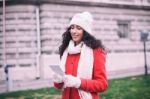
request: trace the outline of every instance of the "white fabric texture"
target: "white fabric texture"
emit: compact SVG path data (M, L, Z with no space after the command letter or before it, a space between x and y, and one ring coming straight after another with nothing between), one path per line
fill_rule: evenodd
M80 26L86 31L91 34L92 34L92 28L93 18L90 12L85 11L85 12L75 14L70 22L69 26L73 24L79 25Z
M74 42L72 41L70 41L70 43L68 47L68 50L69 54L76 54L81 52L81 49L83 45L83 42L82 42L79 44L75 46L74 47Z
M93 63L94 59L93 61L93 50L85 45L85 44L81 42L82 46L80 46L81 48L81 52L73 53L74 54L80 53L80 57L78 65L77 77L79 78L88 79L92 79ZM65 65L68 53L70 53L70 49L74 49L76 48L66 48L66 49L63 54L60 62L60 66L65 73ZM79 94L81 99L92 99L91 93L89 92L88 92L78 89ZM69 45L68 47L80 47L78 46L74 46L74 44L72 40L70 40Z
M81 82L80 78L72 76L73 75L65 75L64 78L64 88L68 87L72 87L79 88L81 84Z

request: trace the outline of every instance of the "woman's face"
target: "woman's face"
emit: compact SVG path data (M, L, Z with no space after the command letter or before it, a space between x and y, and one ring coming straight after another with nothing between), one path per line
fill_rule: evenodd
M72 39L75 43L75 45L79 44L81 42L83 35L83 30L80 26L76 25L72 24L74 25L71 25L71 27L70 31Z

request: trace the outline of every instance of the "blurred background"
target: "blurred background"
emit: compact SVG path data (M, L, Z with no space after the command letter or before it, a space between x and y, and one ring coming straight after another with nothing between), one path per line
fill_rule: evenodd
M52 77L52 72L49 67L49 65L58 65L59 63L58 47L59 47L61 40L61 36L66 29L69 23L72 16L76 13L84 11L88 11L92 13L94 19L93 28L93 33L97 39L101 39L104 45L105 45L107 53L107 60L106 67L108 79L112 79L128 77L140 75L148 75L150 72L150 6L150 0L0 0L0 93L7 92L30 89L34 89L48 87L52 86L51 75Z

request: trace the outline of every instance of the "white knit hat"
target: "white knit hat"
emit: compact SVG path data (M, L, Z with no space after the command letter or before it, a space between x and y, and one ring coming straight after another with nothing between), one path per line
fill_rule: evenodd
M69 26L72 26L70 25L75 24L81 26L84 30L90 34L92 34L92 26L93 18L91 14L92 13L90 13L86 11L86 12L79 13L75 14L70 22Z

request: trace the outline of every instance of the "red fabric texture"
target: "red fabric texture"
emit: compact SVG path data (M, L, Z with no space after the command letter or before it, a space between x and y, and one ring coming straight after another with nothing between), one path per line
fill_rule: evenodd
M81 80L81 84L79 89L90 92L92 95L92 99L99 99L99 97L98 93L101 92L105 91L107 88L108 87L106 74L105 65L106 57L104 51L98 48L93 50L94 62L93 71L92 80L91 80L80 78ZM80 56L80 54L68 54L65 67L65 74L69 74L75 76L76 78L77 74L78 64ZM62 92L62 99L80 99L80 97L78 93L78 90L75 88L65 88ZM63 83L54 83L54 87L58 88L56 89L61 89L63 87ZM84 73L84 70L83 71Z

